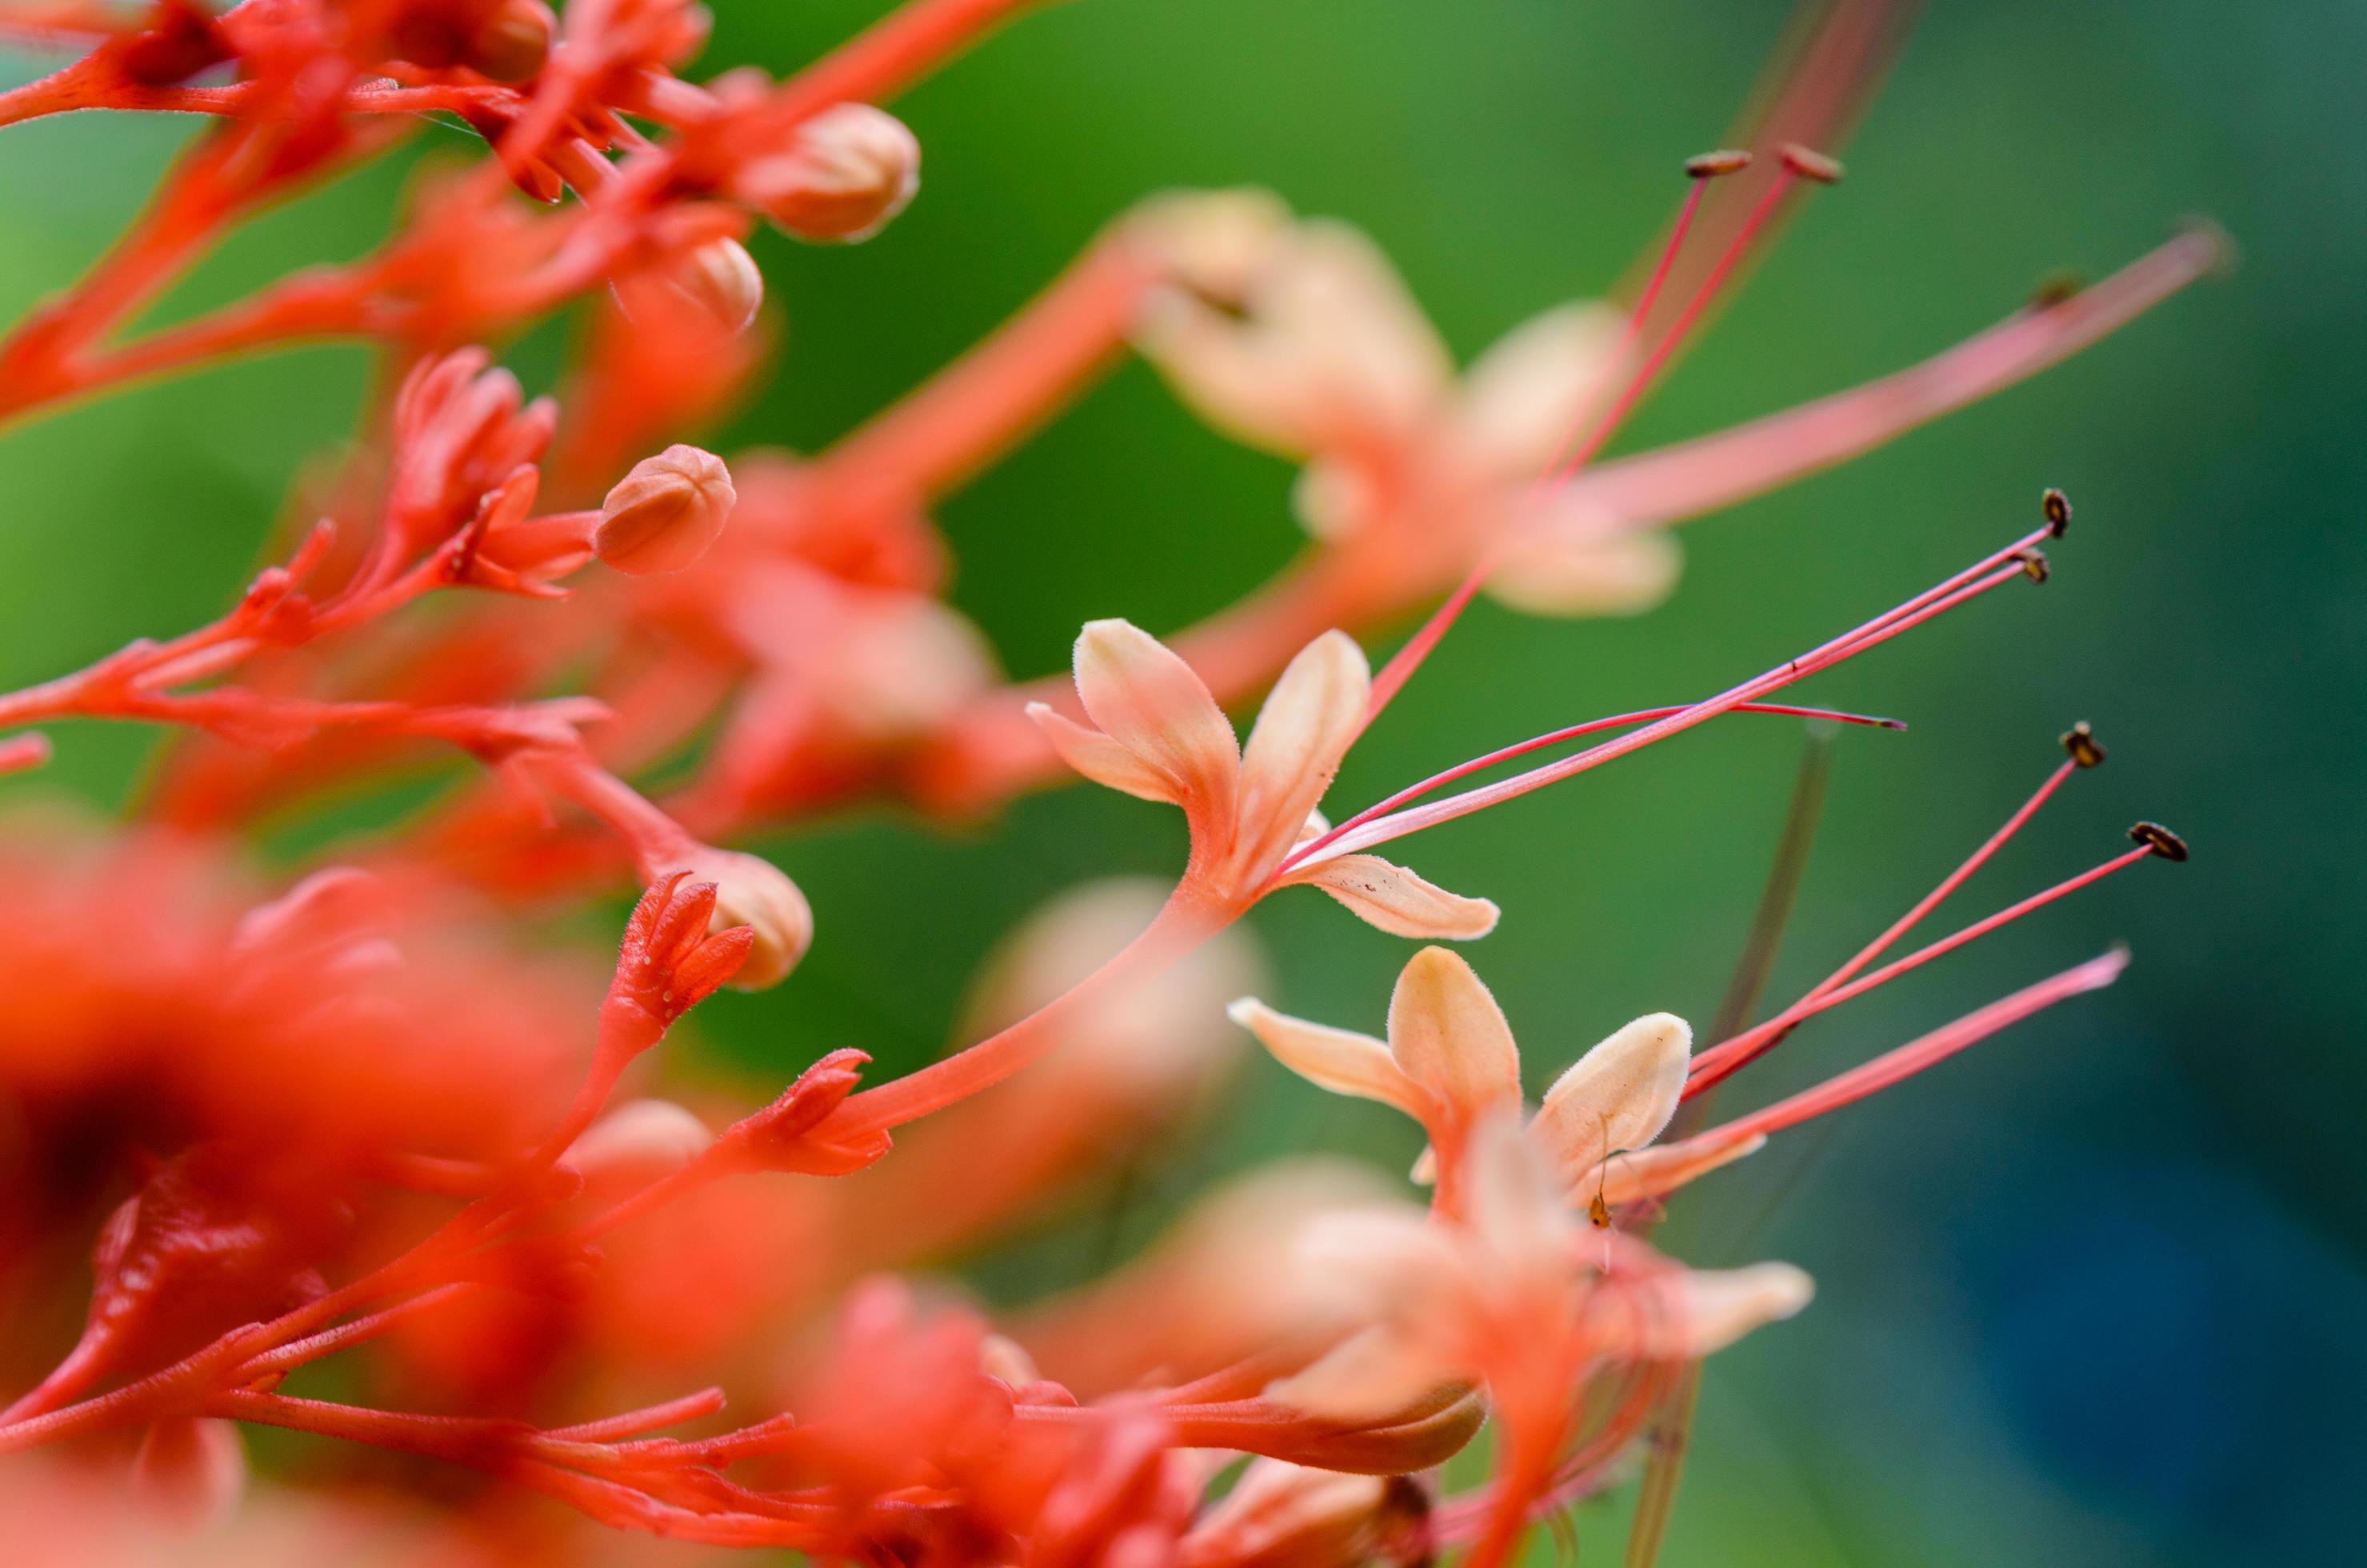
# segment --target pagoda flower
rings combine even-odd
[[[1574,1447],[1614,1455],[1640,1432],[1653,1405],[1648,1394],[1671,1369],[1723,1348],[1757,1327],[1795,1315],[1813,1294],[1809,1278],[1786,1264],[1764,1264],[1726,1271],[1690,1271],[1622,1233],[1591,1232],[1562,1201],[1561,1182],[1538,1142],[1525,1133],[1513,1108],[1501,1106],[1473,1127],[1451,1169],[1466,1197],[1456,1215],[1372,1212],[1341,1216],[1309,1235],[1305,1266],[1360,1282],[1372,1309],[1369,1324],[1299,1371],[1268,1384],[1263,1399],[1323,1422],[1376,1425],[1435,1401],[1442,1391],[1474,1384],[1483,1387],[1498,1430],[1496,1485],[1488,1527],[1467,1562],[1502,1562],[1530,1513],[1570,1471]],[[1580,1411],[1591,1408],[1593,1430],[1582,1432]]]
[[[1133,222],[1168,257],[1174,281],[1156,292],[1140,317],[1136,344],[1185,403],[1219,429],[1250,445],[1305,461],[1293,499],[1299,522],[1319,541],[1356,549],[1371,568],[1398,579],[1392,590],[1418,594],[1441,576],[1455,577],[1487,541],[1515,538],[1487,583],[1489,594],[1516,608],[1549,615],[1632,613],[1653,608],[1675,585],[1678,551],[1663,534],[1625,532],[1564,488],[1536,484],[1617,388],[1630,359],[1624,317],[1605,305],[1570,304],[1546,311],[1516,327],[1458,376],[1445,347],[1378,248],[1358,231],[1332,221],[1295,219],[1278,200],[1260,191],[1228,191],[1158,198]]]
[[[1366,719],[1372,676],[1361,648],[1340,631],[1325,632],[1294,657],[1269,695],[1244,748],[1204,682],[1179,656],[1128,621],[1107,619],[1088,623],[1074,646],[1077,695],[1094,727],[1078,723],[1040,702],[1026,710],[1070,765],[1089,778],[1137,797],[1180,805],[1190,829],[1190,858],[1179,896],[1229,917],[1281,885],[1315,884],[1381,930],[1410,937],[1478,937],[1494,927],[1499,911],[1491,902],[1451,893],[1376,856],[1342,854],[1286,872],[1282,864],[1297,845],[1325,828],[1315,809]]]
[[[1508,1024],[1490,993],[1466,961],[1445,948],[1419,950],[1402,971],[1391,997],[1386,1040],[1289,1017],[1248,997],[1233,1003],[1229,1014],[1292,1071],[1333,1092],[1390,1104],[1422,1124],[1436,1153],[1424,1154],[1416,1175],[1443,1174],[1450,1178],[1440,1197],[1443,1208],[1461,1207],[1452,1181],[1471,1129],[1485,1118],[1522,1108],[1519,1054]],[[1693,1033],[1682,1019],[1661,1012],[1635,1019],[1592,1047],[1557,1079],[1526,1125],[1526,1134],[1568,1195],[1592,1198],[1610,1177],[1604,1165],[1651,1145],[1674,1114],[1686,1084]],[[1627,1201],[1666,1190],[1677,1181],[1751,1151],[1756,1142],[1728,1146],[1713,1164],[1679,1168],[1663,1159],[1641,1176],[1630,1173],[1622,1181],[1618,1196]]]

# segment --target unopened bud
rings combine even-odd
[[[2107,752],[2095,739],[2089,722],[2082,720],[2063,734],[2061,740],[2067,754],[2081,768],[2092,768],[2101,765],[2106,758]]]
[[[2128,836],[2132,841],[2146,846],[2157,856],[2174,862],[2183,862],[2189,859],[2189,849],[2183,839],[2161,824],[2148,821],[2139,821],[2128,829]]]
[[[680,259],[666,275],[665,282],[732,334],[743,331],[753,322],[764,299],[764,281],[753,259],[739,241],[722,237],[705,244]]]
[[[570,1146],[563,1158],[581,1176],[587,1188],[619,1192],[642,1187],[688,1164],[713,1142],[713,1135],[699,1119],[681,1106],[659,1098],[628,1102],[598,1119]]]
[[[1740,150],[1724,149],[1703,153],[1688,159],[1683,169],[1688,177],[1698,180],[1720,177],[1736,173],[1749,166],[1752,160],[1750,153]]]
[[[221,1524],[235,1510],[244,1490],[248,1464],[235,1425],[219,1419],[172,1417],[150,1426],[133,1460],[132,1489],[143,1511],[161,1528],[179,1534],[193,1534]]]
[[[1829,185],[1838,183],[1843,176],[1843,167],[1836,159],[1796,143],[1786,143],[1780,152],[1784,166],[1799,177]]]
[[[501,0],[470,40],[462,62],[495,82],[523,82],[538,74],[547,62],[555,32],[555,21],[549,10],[538,0]]]
[[[2042,511],[2054,537],[2059,539],[2066,535],[2071,517],[2071,506],[2065,493],[2057,488],[2049,487],[2042,494]]]
[[[793,971],[811,943],[814,920],[808,902],[793,881],[771,863],[754,855],[702,846],[694,856],[677,867],[697,881],[713,882],[717,890],[716,905],[708,928],[713,933],[745,925],[753,929],[755,938],[742,965],[727,984],[742,991],[761,991],[778,983]]]
[[[871,237],[907,206],[918,189],[921,150],[916,138],[898,119],[868,105],[849,103],[831,108],[797,127],[791,145],[778,153],[752,159],[731,181],[732,193],[788,233],[809,241],[854,243]]]
[[[697,447],[678,444],[638,463],[606,496],[593,540],[594,552],[609,567],[635,575],[679,572],[696,562],[719,539],[737,500],[730,471],[721,459]]]

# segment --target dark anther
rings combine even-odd
[[[2022,563],[2023,574],[2035,583],[2044,584],[2051,574],[2051,564],[2044,551],[2033,546],[2016,552],[2016,557]]]
[[[2034,288],[2029,301],[2029,309],[2041,312],[2053,309],[2067,302],[2083,291],[2084,283],[2078,274],[2065,270],[2052,273],[2042,278]]]
[[[1683,170],[1688,177],[1698,180],[1715,178],[1736,173],[1747,167],[1752,160],[1750,152],[1731,149],[1712,151],[1688,159]]]
[[[1786,167],[1798,176],[1829,185],[1838,183],[1843,176],[1843,166],[1833,158],[1795,143],[1786,143],[1782,150],[1782,156]]]
[[[2180,837],[2157,823],[2140,821],[2128,830],[2128,836],[2134,842],[2146,846],[2155,854],[2170,861],[2182,862],[2189,858],[2188,846]]]
[[[2059,539],[2065,536],[2071,517],[2071,507],[2067,495],[2060,489],[2050,487],[2042,492],[2042,511],[2054,538]]]
[[[2068,756],[2082,768],[2092,768],[2102,764],[2107,756],[2106,750],[2095,740],[2090,722],[2083,721],[2077,723],[2059,738]]]

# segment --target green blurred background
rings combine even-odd
[[[2357,158],[2367,11],[2350,0],[1934,0],[1846,152],[1850,180],[1818,197],[1622,446],[1693,434],[1887,370],[1991,322],[2053,268],[2103,273],[2199,210],[2226,224],[2246,261],[2062,369],[1844,470],[1686,528],[1687,577],[1670,606],[1637,621],[1525,621],[1482,606],[1353,759],[1333,799],[1353,805],[1462,756],[1570,719],[1708,692],[1858,620],[2027,525],[2041,484],[2069,490],[2079,517],[2045,591],[2007,593],[1817,683],[1813,699],[1905,716],[1906,735],[1847,734],[1776,991],[1796,992],[1912,901],[2037,783],[2067,722],[2089,717],[2112,749],[1964,899],[1967,918],[2112,852],[2129,819],[2158,816],[2194,842],[2191,866],[2147,865],[1802,1035],[1728,1101],[1756,1104],[2123,937],[2138,960],[2125,979],[1704,1186],[1665,1234],[1693,1262],[1792,1258],[1821,1282],[1814,1310],[1714,1362],[1669,1563],[2289,1562],[2346,1559],[2367,1388],[2361,926],[2355,890],[2367,652],[2358,533],[2367,170]],[[883,238],[852,252],[759,246],[788,332],[778,374],[717,444],[820,445],[923,375],[1037,288],[1113,212],[1158,187],[1255,182],[1374,233],[1464,356],[1548,303],[1601,291],[1667,217],[1682,157],[1716,143],[1784,20],[1776,0],[1580,5],[1566,0],[1080,0],[1027,21],[900,104],[928,150],[923,197]],[[1510,1013],[1538,1081],[1617,1022],[1654,1007],[1707,1018],[1747,927],[1802,742],[1788,722],[1737,722],[1424,839],[1423,872],[1504,905],[1504,926],[1471,954]],[[255,557],[295,466],[342,439],[360,394],[360,356],[323,349],[215,371],[14,431],[0,449],[0,682],[15,687],[216,612]],[[1116,613],[1164,631],[1221,604],[1294,550],[1286,467],[1221,444],[1134,366],[941,514],[962,561],[957,596],[1022,676],[1056,669],[1082,619]],[[969,969],[1011,921],[1080,878],[1173,866],[1178,833],[1159,811],[1097,790],[1039,797],[960,841],[872,816],[769,844],[821,912],[819,946],[782,991],[717,1005],[708,1031],[754,1081],[848,1043],[909,1062],[940,1048]],[[87,263],[187,131],[176,123],[78,117],[11,129],[0,154],[0,308],[11,318]],[[1226,1166],[1309,1144],[1405,1160],[1412,1140],[1385,1111],[1331,1102],[1260,1058],[1197,1149],[1124,1216],[1129,1239]],[[1306,894],[1257,912],[1286,1008],[1374,1028],[1406,949]],[[402,157],[258,226],[193,279],[178,308],[225,297],[292,259],[363,249],[406,173]],[[723,5],[709,61],[794,66],[878,13],[877,0]],[[149,741],[135,731],[67,727],[44,783],[119,801]],[[1583,1556],[1615,1557],[1624,1495],[1580,1514]],[[1039,1280],[1073,1266],[1059,1233],[1024,1255]],[[513,357],[547,378],[558,336],[544,333]]]

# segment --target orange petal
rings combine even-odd
[[[1240,811],[1235,866],[1243,878],[1260,881],[1297,839],[1362,726],[1370,686],[1370,670],[1361,648],[1344,633],[1333,630],[1314,640],[1291,661],[1262,709],[1244,752],[1240,790]]]
[[[1142,799],[1180,804],[1181,786],[1102,732],[1074,722],[1044,703],[1029,703],[1025,710],[1071,768],[1091,780]]]
[[[1291,871],[1282,882],[1319,886],[1371,925],[1393,935],[1417,938],[1471,939],[1487,935],[1496,925],[1500,911],[1491,901],[1454,894],[1428,882],[1407,869],[1369,854],[1348,854],[1323,859]]]
[[[1549,1155],[1556,1169],[1570,1179],[1592,1168],[1614,1151],[1640,1149],[1653,1141],[1673,1115],[1685,1083],[1692,1035],[1683,1019],[1662,1012],[1634,1020],[1590,1050],[1548,1089],[1533,1124],[1532,1135]]]
[[[1572,1187],[1573,1197],[1589,1198],[1599,1194],[1606,1205],[1614,1207],[1661,1198],[1704,1175],[1758,1152],[1767,1141],[1764,1134],[1730,1135],[1714,1131],[1671,1143],[1611,1156],[1606,1164],[1580,1176]]]
[[[1366,1035],[1309,1022],[1281,1014],[1249,997],[1230,1005],[1228,1016],[1249,1031],[1284,1065],[1318,1085],[1336,1093],[1384,1102],[1421,1119],[1428,1103],[1421,1090],[1401,1070],[1386,1044]]]
[[[1204,683],[1184,660],[1148,634],[1121,619],[1088,622],[1077,641],[1074,658],[1076,685],[1088,714],[1104,733],[1178,786],[1177,799],[1193,819],[1193,827],[1220,845],[1230,839],[1240,756],[1232,729]]]
[[[1464,960],[1444,948],[1430,947],[1420,950],[1403,970],[1393,993],[1388,1021],[1389,1049],[1406,1076],[1430,1093],[1458,1126],[1493,1108],[1517,1105],[1520,1097],[1519,1054],[1509,1027],[1489,991]]]

